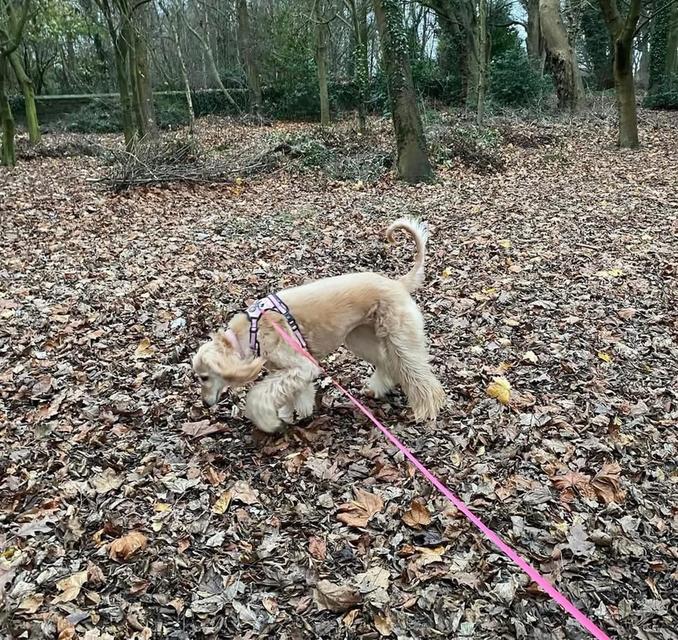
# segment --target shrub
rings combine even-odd
[[[63,128],[65,131],[81,133],[108,133],[119,132],[122,128],[119,104],[116,99],[100,99],[93,100],[79,109],[78,111],[65,117]]]
[[[550,77],[542,76],[532,67],[524,50],[516,47],[508,50],[492,62],[490,70],[490,98],[499,105],[515,107],[531,106],[553,91],[553,87]]]
[[[646,95],[643,106],[652,109],[661,109],[674,110],[678,109],[678,73],[665,81],[661,86],[654,88]]]
[[[454,122],[446,123],[442,122],[433,124],[427,128],[426,133],[430,148],[432,159],[437,163],[443,164],[455,160],[482,173],[501,172],[505,167],[505,162],[501,152],[501,137],[497,131],[487,128],[481,128],[471,125],[462,126]]]

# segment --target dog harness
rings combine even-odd
[[[288,324],[294,336],[303,349],[307,349],[307,344],[294,318],[289,309],[279,297],[275,293],[270,295],[257,301],[248,308],[245,312],[250,322],[249,341],[250,350],[258,356],[260,355],[260,347],[258,339],[258,332],[259,322],[264,313],[270,311],[278,313],[284,317]]]

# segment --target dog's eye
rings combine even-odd
[[[209,380],[209,376],[205,374],[203,374],[198,376],[200,381],[202,382],[206,382]]]

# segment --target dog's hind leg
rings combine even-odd
[[[371,395],[377,398],[385,397],[397,384],[396,376],[387,367],[387,355],[383,343],[377,336],[373,328],[368,325],[361,325],[350,332],[345,341],[346,347],[357,356],[373,365],[375,369],[366,384],[367,389]]]
[[[429,362],[429,356],[426,344],[423,319],[419,310],[411,298],[405,307],[400,304],[395,308],[391,307],[383,310],[379,315],[377,333],[386,335],[383,340],[389,369],[397,372],[398,380],[406,395],[414,413],[415,420],[420,421],[436,418],[446,401],[446,395],[441,384],[434,374]]]

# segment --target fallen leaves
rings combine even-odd
[[[412,501],[408,510],[403,514],[402,519],[405,524],[410,527],[416,529],[420,529],[428,525],[431,521],[431,516],[423,501],[418,499]]]
[[[87,582],[88,576],[87,569],[62,579],[56,582],[57,589],[62,592],[52,599],[52,604],[64,603],[72,601],[76,599],[80,593],[82,586]]]
[[[181,428],[184,433],[192,437],[197,438],[202,437],[216,433],[227,431],[227,426],[207,419],[201,421],[184,423]]]
[[[402,392],[367,403],[470,507],[581,602],[583,608],[621,637],[672,634],[678,621],[670,605],[670,573],[675,564],[671,464],[676,458],[676,403],[672,388],[676,324],[671,295],[675,271],[675,224],[668,212],[675,199],[675,116],[645,112],[643,162],[601,144],[595,149],[576,131],[550,122],[549,135],[560,129],[572,170],[553,172],[543,148],[514,149],[502,180],[446,168],[435,184],[415,188],[386,178],[355,193],[351,184],[277,172],[274,178],[254,176],[236,203],[224,185],[139,190],[113,196],[92,189],[87,180],[101,170],[97,159],[63,158],[26,162],[0,177],[5,206],[0,252],[5,288],[0,295],[0,495],[0,593],[18,637],[44,634],[90,640],[147,637],[151,627],[193,638],[223,634],[334,637],[426,637],[434,627],[441,637],[556,637],[567,626],[565,614],[533,596],[522,575],[477,538],[468,522],[436,496],[396,451],[321,380],[315,421],[256,439],[237,392],[206,412],[190,371],[191,354],[204,337],[254,297],[322,275],[376,269],[395,276],[410,268],[413,248],[408,241],[384,254],[380,234],[394,216],[424,213],[431,225],[426,284],[415,296],[425,318],[433,369],[453,398],[435,425],[415,425]],[[198,122],[218,145],[240,152],[233,132],[253,146],[270,137],[308,131],[308,125],[278,123],[272,128]],[[331,371],[357,390],[368,368],[341,350],[329,358]],[[83,571],[90,557],[98,562],[74,599],[52,605],[53,598],[71,596],[55,583]],[[109,558],[109,546],[135,530],[149,539],[124,560]],[[323,579],[339,588],[338,613],[319,609],[314,592]],[[373,119],[369,142],[391,148],[390,122]],[[599,180],[609,163],[625,188],[605,193]],[[511,383],[493,399],[485,391],[496,375]],[[658,143],[666,150],[665,170],[657,175]],[[60,500],[56,512],[39,511],[46,499]],[[372,508],[353,487],[380,498]],[[545,132],[512,120],[511,129]],[[626,276],[592,274],[619,267]],[[671,128],[654,126],[658,117],[671,119]],[[596,140],[598,127],[581,126]],[[596,204],[615,198],[606,211]]]
[[[148,540],[144,534],[138,531],[133,531],[117,539],[110,543],[108,550],[108,554],[111,559],[119,562],[124,561],[143,549],[147,546]]]
[[[343,504],[338,507],[337,519],[341,522],[350,526],[359,528],[366,527],[370,519],[375,515],[380,512],[384,505],[383,500],[378,496],[355,486],[354,490],[355,498],[352,502]]]
[[[594,477],[591,483],[598,497],[606,504],[614,503],[621,504],[624,500],[626,494],[621,485],[621,467],[617,462],[604,464],[602,468]]]
[[[139,343],[135,350],[134,354],[134,358],[138,359],[149,358],[153,356],[156,349],[153,347],[149,338],[143,338]]]
[[[589,475],[570,470],[561,475],[554,475],[550,479],[561,493],[561,499],[565,502],[571,502],[577,494],[587,498],[597,498],[605,504],[609,504],[613,502],[622,503],[626,495],[621,486],[621,466],[617,463],[606,463],[602,468],[593,478]]]
[[[495,377],[491,383],[487,387],[486,392],[488,396],[495,399],[503,405],[507,407],[511,399],[511,386],[508,380],[504,376]]]
[[[313,598],[319,610],[328,610],[335,613],[342,613],[355,606],[361,601],[361,597],[356,588],[348,585],[339,585],[326,580],[320,580],[313,591]]]
[[[309,540],[309,545],[308,547],[310,555],[317,560],[321,561],[325,560],[326,556],[326,544],[324,540],[316,536],[311,536]]]
[[[258,492],[252,489],[248,483],[244,481],[237,481],[227,490],[222,493],[212,507],[212,512],[219,515],[225,513],[228,509],[232,501],[238,501],[247,505],[251,505],[259,503]]]

